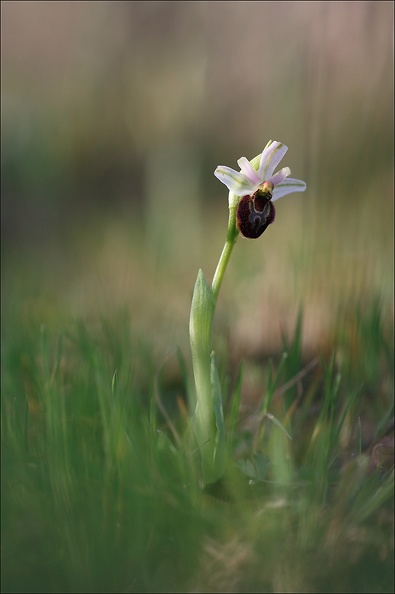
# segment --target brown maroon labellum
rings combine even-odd
[[[247,195],[242,197],[238,205],[236,213],[236,223],[238,231],[246,238],[250,238],[254,239],[261,236],[269,224],[273,223],[275,216],[275,208],[271,201],[272,195],[267,189],[263,190],[259,189],[252,195]]]

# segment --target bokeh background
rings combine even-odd
[[[80,318],[94,325],[101,316],[116,316],[127,309],[134,331],[142,334],[160,359],[179,346],[188,354],[188,326],[190,299],[199,267],[210,282],[225,238],[227,222],[227,190],[212,174],[219,163],[236,168],[239,156],[255,157],[271,138],[285,143],[290,148],[281,165],[291,167],[293,177],[307,180],[307,193],[291,195],[278,202],[276,221],[258,241],[238,240],[227,272],[216,312],[217,335],[225,337],[234,356],[247,356],[278,351],[283,333],[293,329],[300,305],[304,311],[304,346],[307,352],[330,345],[339,328],[352,331],[354,311],[378,302],[389,329],[393,324],[393,2],[2,2],[2,227],[3,337],[12,336],[17,321],[19,326],[44,323],[57,330]]]

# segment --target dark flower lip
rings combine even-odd
[[[256,239],[260,237],[266,229],[275,219],[275,208],[271,200],[272,195],[268,192],[258,190],[252,195],[248,195],[241,198],[237,207],[236,214],[236,225],[238,230],[243,237],[249,239]]]

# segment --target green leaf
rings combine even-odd
[[[192,351],[192,356],[204,352],[207,356],[210,351],[211,329],[215,303],[213,297],[211,289],[207,283],[202,270],[199,270],[194,289],[191,306],[189,331]]]
[[[214,465],[214,455],[216,439],[216,427],[212,395],[210,354],[211,350],[211,329],[214,310],[215,305],[212,292],[205,279],[203,272],[199,270],[192,299],[190,319],[190,340],[197,401],[194,422],[195,432],[202,461],[203,478],[206,483],[212,481]]]

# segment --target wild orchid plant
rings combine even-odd
[[[274,173],[288,149],[284,144],[276,141],[269,141],[262,153],[250,161],[243,157],[238,160],[240,173],[226,166],[218,166],[214,174],[229,190],[229,217],[226,241],[214,275],[211,287],[209,287],[201,270],[199,270],[192,299],[189,331],[197,401],[194,417],[194,430],[202,462],[203,482],[207,484],[215,481],[224,474],[226,462],[226,440],[221,391],[217,368],[214,354],[211,350],[211,339],[212,323],[219,292],[228,262],[239,233],[246,238],[254,239],[259,237],[274,220],[275,214],[274,201],[290,193],[304,191],[307,185],[301,180],[289,178],[291,171],[287,166]]]

